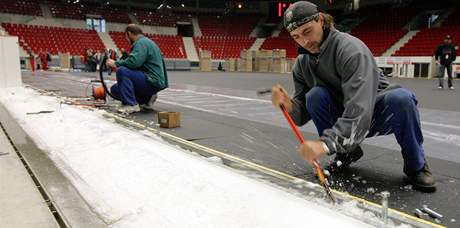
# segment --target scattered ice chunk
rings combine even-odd
[[[303,184],[305,181],[304,180],[300,178],[297,178],[292,181],[294,184]]]
[[[329,177],[330,176],[330,172],[328,170],[324,170],[324,174]]]
[[[397,226],[394,227],[397,228],[412,228],[412,226],[408,224],[401,224]]]
[[[306,181],[300,178],[297,178],[293,180],[292,183],[297,184],[302,184],[306,182]]]
[[[308,195],[312,196],[316,195],[316,193],[312,191],[308,193],[310,194]]]
[[[222,163],[222,159],[220,157],[214,156],[210,156],[212,157],[205,158],[209,161],[218,163]]]
[[[364,184],[367,184],[367,181],[365,180],[360,181]]]
[[[188,150],[191,154],[197,156],[202,156],[198,153],[193,151]]]
[[[455,221],[456,223],[456,219],[451,219],[450,222],[454,223]]]
[[[153,137],[155,134],[152,132],[148,130],[147,130],[143,129],[145,130],[140,130],[139,132],[144,135],[147,136]]]
[[[412,185],[408,184],[410,185],[407,185],[403,187],[405,189],[403,190],[409,191],[407,190],[412,190]]]
[[[372,194],[376,192],[376,189],[372,187],[369,188],[368,187],[366,191],[369,193],[373,193]]]
[[[336,163],[338,168],[339,167],[343,164],[342,163],[339,159]]]

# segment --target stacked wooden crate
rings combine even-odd
[[[211,52],[207,50],[201,50],[200,53],[200,70],[203,71],[211,71],[212,67],[211,54]]]

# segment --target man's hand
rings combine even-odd
[[[107,59],[106,64],[107,67],[116,67],[115,62],[113,59]]]
[[[292,104],[291,99],[286,91],[282,86],[278,84],[278,85],[272,87],[272,104],[279,109],[280,105],[284,105],[284,106],[287,110],[289,113],[292,109]]]
[[[317,160],[321,157],[327,153],[324,149],[322,141],[310,141],[306,140],[304,144],[303,144],[299,147],[298,152],[305,160],[311,164],[313,164],[313,161]]]

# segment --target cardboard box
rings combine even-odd
[[[63,69],[70,69],[70,55],[66,53],[61,53],[59,54],[60,62],[60,68]]]
[[[244,49],[240,52],[240,57],[242,58],[237,59],[237,71],[244,72],[252,72],[253,70],[253,51]]]
[[[272,51],[270,50],[266,50],[262,49],[258,51],[257,51],[254,56],[254,71],[261,72],[269,72],[271,63],[272,61]]]
[[[231,58],[226,60],[225,69],[230,72],[232,72],[236,71],[236,60],[235,58]]]
[[[238,60],[237,58],[237,71],[242,72],[252,72],[252,61],[248,61],[247,59],[243,59],[239,58]]]
[[[180,113],[178,112],[159,112],[158,115],[158,121],[160,125],[161,128],[173,128],[180,127]]]
[[[240,52],[240,56],[243,60],[244,59],[251,61],[252,61],[253,55],[252,56],[253,52],[253,51],[245,49],[244,49]]]
[[[271,70],[272,72],[281,73],[286,73],[286,59],[284,58],[274,58],[272,63]]]
[[[207,58],[201,58],[200,61],[200,70],[203,71],[208,72],[212,71],[212,63],[211,59]]]
[[[199,57],[203,59],[211,59],[211,51],[207,50],[200,50]]]
[[[268,58],[258,58],[256,62],[256,67],[258,72],[269,72],[269,70],[272,64],[272,59]]]
[[[286,58],[286,50],[284,49],[274,49],[273,52],[273,58]]]

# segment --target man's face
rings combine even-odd
[[[134,42],[133,38],[131,37],[133,36],[131,32],[126,32],[125,35],[125,37],[130,44],[132,45]]]
[[[452,43],[452,39],[447,39],[447,38],[443,41],[447,44],[451,44]]]
[[[302,47],[312,53],[318,53],[319,51],[320,45],[322,40],[323,32],[322,25],[323,27],[323,20],[321,15],[318,21],[313,20],[309,22],[304,24],[296,29],[294,31],[290,32],[291,37]]]

